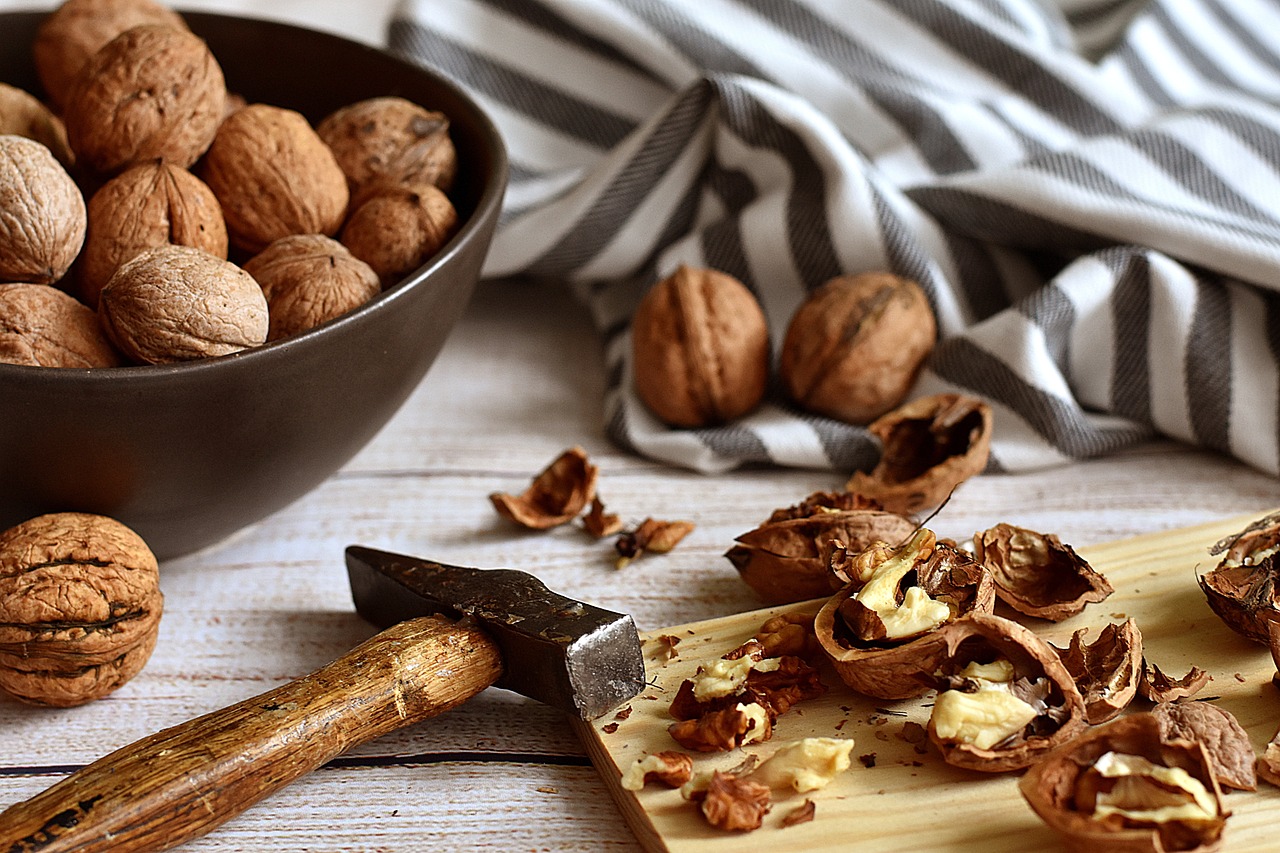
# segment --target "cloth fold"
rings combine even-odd
[[[1087,459],[1157,434],[1224,452],[1266,472],[1280,472],[1280,3],[1261,0],[698,0],[404,0],[388,26],[390,50],[441,70],[467,88],[495,118],[511,151],[512,181],[485,275],[563,279],[587,303],[602,336],[607,364],[606,430],[616,442],[653,458],[710,473],[756,463],[849,470],[873,464],[880,451],[865,429],[800,411],[776,387],[759,409],[725,427],[671,430],[651,416],[630,388],[628,319],[647,287],[681,263],[714,267],[740,278],[762,301],[776,352],[792,314],[808,292],[836,274],[884,268],[922,283],[939,320],[940,340],[912,395],[956,390],[981,396],[996,408],[991,468],[1014,471]]]

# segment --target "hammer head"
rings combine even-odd
[[[454,566],[353,545],[346,548],[346,563],[357,613],[382,628],[407,619],[431,614],[470,618],[494,640],[502,653],[505,671],[496,684],[588,720],[602,715],[637,695],[646,683],[640,641],[632,617],[581,603],[550,591],[533,575],[510,569],[480,569]]]

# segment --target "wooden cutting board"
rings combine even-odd
[[[637,838],[648,851],[873,851],[1015,851],[1063,849],[1059,840],[1028,807],[1016,788],[1016,775],[966,771],[948,766],[928,744],[912,744],[903,739],[903,722],[927,723],[931,696],[894,703],[853,694],[829,669],[822,677],[831,689],[823,698],[801,703],[779,719],[772,740],[729,753],[695,757],[695,770],[734,768],[751,752],[763,759],[785,742],[812,736],[853,738],[853,766],[822,790],[783,797],[777,791],[763,827],[748,834],[711,829],[677,791],[653,784],[636,793],[622,789],[619,776],[638,756],[679,747],[667,734],[669,704],[679,685],[702,663],[712,661],[749,638],[768,617],[787,610],[817,611],[818,601],[673,627],[643,636],[650,688],[615,714],[576,727]],[[1143,635],[1146,658],[1172,677],[1181,677],[1195,664],[1213,676],[1197,698],[1208,698],[1237,717],[1259,753],[1280,727],[1280,692],[1271,680],[1276,670],[1268,651],[1236,636],[1208,609],[1195,572],[1217,564],[1207,549],[1266,512],[1076,550],[1115,586],[1115,594],[1062,624],[1022,619],[1053,643],[1063,647],[1074,630],[1088,626],[1091,640],[1105,624],[1134,616]],[[1257,792],[1230,791],[1224,799],[1229,812],[1224,851],[1275,850],[1280,790],[1261,781]],[[813,821],[783,828],[780,821],[808,796],[817,804]],[[677,655],[668,659],[665,636],[678,638]],[[1151,707],[1139,699],[1134,707]]]

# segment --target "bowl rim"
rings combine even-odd
[[[297,350],[321,345],[324,338],[348,326],[371,322],[371,318],[394,309],[407,293],[424,283],[476,238],[485,222],[498,217],[509,179],[509,157],[504,140],[490,115],[462,85],[436,68],[414,62],[387,49],[351,39],[338,34],[293,23],[254,16],[175,8],[183,17],[198,24],[202,20],[231,24],[244,23],[285,34],[300,32],[349,50],[353,48],[425,77],[465,107],[471,124],[487,148],[492,165],[469,215],[451,237],[426,263],[359,307],[301,333],[224,355],[163,364],[131,364],[108,367],[48,367],[0,362],[0,387],[9,382],[27,382],[39,376],[39,382],[81,384],[88,380],[120,384],[163,382],[179,377],[194,377],[209,371],[226,371],[229,365],[267,369]],[[47,16],[51,10],[28,9],[0,12],[0,23],[7,18]]]

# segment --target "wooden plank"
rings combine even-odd
[[[680,749],[667,735],[669,701],[682,681],[698,667],[744,642],[770,615],[790,609],[816,610],[816,602],[797,607],[781,607],[670,628],[645,635],[651,686],[632,704],[625,719],[610,717],[577,726],[629,824],[647,851],[683,852],[876,849],[1000,853],[1057,847],[1058,842],[1018,794],[1015,774],[986,774],[950,767],[931,747],[917,748],[901,737],[905,721],[927,724],[931,697],[894,702],[863,697],[842,686],[832,671],[823,673],[831,692],[780,717],[772,741],[728,753],[695,757],[695,771],[733,768],[749,753],[764,758],[786,741],[815,736],[853,738],[855,756],[874,754],[874,766],[855,765],[826,788],[811,794],[777,798],[763,828],[746,835],[715,830],[675,791],[652,785],[640,792],[623,791],[619,776],[638,757],[665,749]],[[1212,566],[1207,547],[1264,513],[1259,513],[1080,549],[1081,553],[1117,588],[1111,598],[1060,624],[1025,619],[1041,634],[1063,647],[1073,631],[1090,625],[1095,631],[1109,622],[1135,617],[1143,635],[1146,658],[1177,678],[1195,664],[1213,675],[1202,695],[1234,714],[1260,752],[1280,724],[1280,698],[1270,679],[1276,670],[1268,651],[1232,634],[1210,611],[1196,581],[1196,568]],[[1228,850],[1275,850],[1272,810],[1280,803],[1280,792],[1264,783],[1257,792],[1229,793]],[[780,820],[808,795],[817,803],[816,820],[782,830]],[[680,637],[677,657],[663,661],[661,635]]]

